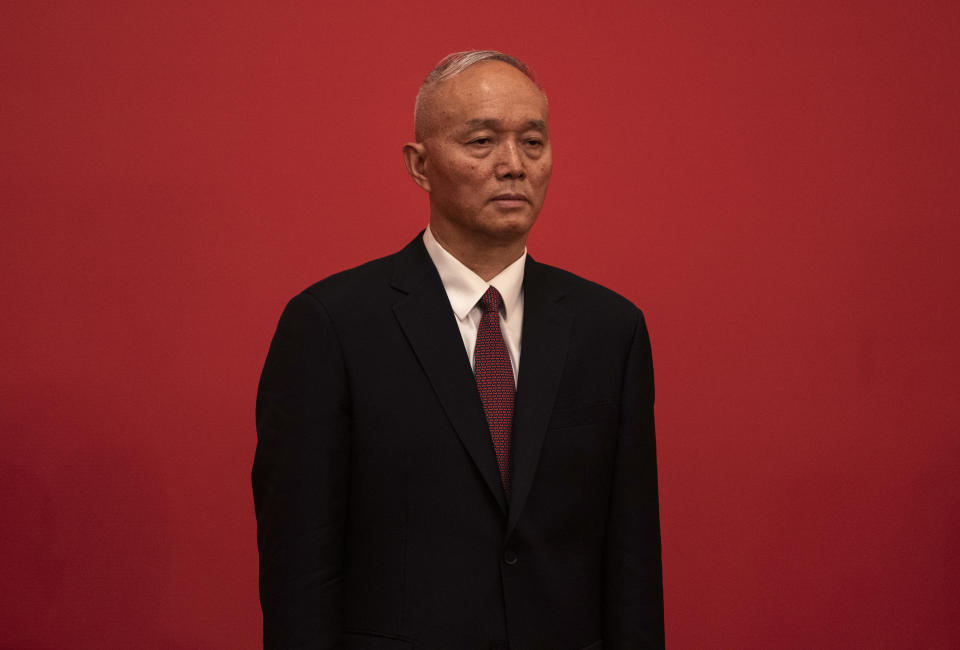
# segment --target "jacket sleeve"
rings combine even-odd
[[[621,399],[621,410],[609,516],[606,531],[604,649],[631,650],[663,648],[665,643],[660,533],[654,415],[654,386],[650,342],[643,315],[637,311],[637,322],[626,366]]]
[[[342,631],[342,561],[347,495],[350,418],[344,358],[332,323],[322,303],[304,292],[291,300],[282,314],[260,380],[256,406],[258,440],[252,474],[259,557],[259,579],[265,648],[327,649],[340,647]]]

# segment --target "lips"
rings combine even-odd
[[[515,193],[503,193],[492,198],[491,201],[514,202],[526,202],[528,201],[527,197],[523,194]]]

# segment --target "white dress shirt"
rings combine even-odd
[[[427,226],[423,238],[426,249],[438,271],[459,328],[469,362],[473,369],[477,330],[483,313],[477,303],[491,284],[498,290],[502,298],[502,308],[500,314],[501,329],[511,361],[515,383],[518,379],[523,315],[523,282],[526,254],[526,248],[521,256],[488,282],[484,280],[442,247]]]

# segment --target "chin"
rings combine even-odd
[[[525,237],[529,232],[534,224],[536,217],[528,214],[516,215],[500,215],[496,218],[489,221],[485,221],[480,224],[480,230],[489,237],[505,241],[511,241],[521,237]]]

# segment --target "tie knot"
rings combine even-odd
[[[485,313],[498,312],[502,302],[502,298],[496,287],[490,286],[480,299],[478,303],[481,309]]]

